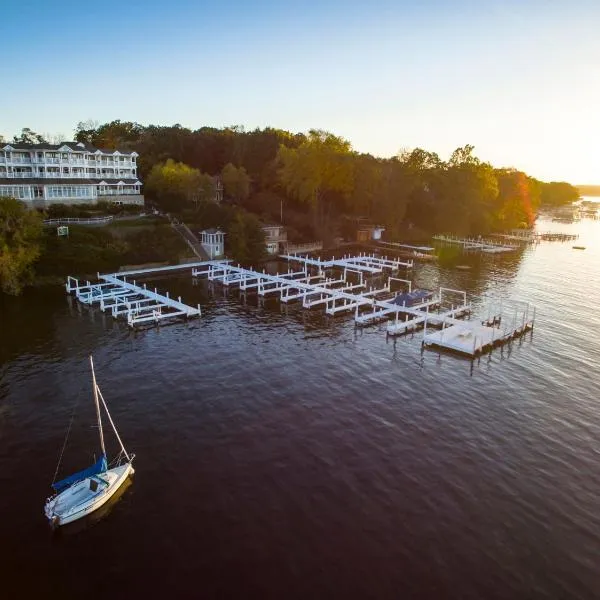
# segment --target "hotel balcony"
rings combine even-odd
[[[97,195],[99,196],[97,197],[110,196],[131,195],[136,194],[140,194],[139,189],[131,189],[120,187],[110,188],[110,189],[106,190],[98,190]]]
[[[52,164],[101,167],[109,166],[113,167],[132,168],[137,168],[137,163],[130,160],[123,161],[107,160],[90,160],[75,158],[67,159],[52,157],[46,157],[42,158],[36,157],[19,157],[19,158],[0,156],[0,164],[15,165],[24,165],[35,164],[37,165]]]
[[[73,173],[50,172],[46,171],[41,173],[29,172],[5,172],[0,168],[0,178],[17,179],[92,179],[137,179],[136,173],[102,173],[104,174],[77,172]]]

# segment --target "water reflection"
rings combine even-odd
[[[274,298],[258,299],[187,277],[158,281],[159,287],[203,307],[201,319],[133,332],[123,323],[70,301],[60,289],[3,302],[0,383],[0,472],[6,492],[0,496],[3,540],[9,548],[2,587],[11,597],[41,597],[59,589],[65,597],[107,595],[116,580],[123,596],[186,597],[198,589],[199,579],[206,597],[441,597],[459,593],[466,598],[597,597],[600,536],[597,502],[600,492],[600,421],[597,366],[600,362],[599,315],[600,222],[586,220],[570,225],[547,221],[540,228],[579,233],[583,252],[561,243],[544,242],[511,256],[473,257],[477,268],[462,272],[432,264],[418,264],[412,277],[418,287],[449,287],[524,299],[539,307],[534,333],[473,361],[421,349],[421,334],[387,339],[384,325],[355,330],[351,315],[329,319],[322,309],[304,311],[298,302],[284,307]],[[136,481],[99,523],[73,536],[50,538],[41,510],[78,389],[90,390],[85,358],[92,348],[112,414],[126,443],[138,454]],[[89,429],[74,433],[68,449],[73,462],[89,453]],[[101,591],[88,583],[97,580],[99,563],[110,580]],[[37,582],[21,573],[40,573]]]

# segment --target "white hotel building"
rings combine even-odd
[[[44,144],[8,143],[0,144],[0,196],[10,196],[23,201],[33,208],[42,208],[53,203],[63,203],[67,204],[86,203],[94,204],[100,201],[143,205],[144,199],[141,193],[141,183],[137,176],[137,152],[130,152],[101,150],[89,144],[80,142],[64,142],[60,144]]]

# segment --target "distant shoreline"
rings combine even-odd
[[[576,187],[579,192],[581,196],[589,196],[600,197],[600,185],[578,185],[574,187]]]

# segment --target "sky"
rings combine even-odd
[[[577,184],[600,184],[600,0],[339,0],[269,1],[140,0],[87,2],[79,0],[0,0],[0,38],[3,50],[0,65],[0,134],[9,140],[25,126],[42,133],[72,135],[77,122],[92,119],[101,123],[117,119],[160,125],[180,124],[192,128],[242,125],[247,129],[270,126],[296,132],[323,128],[349,140],[355,150],[386,158],[418,146],[446,158],[459,146],[474,144],[476,155],[498,167],[514,167],[545,181],[562,180]]]

